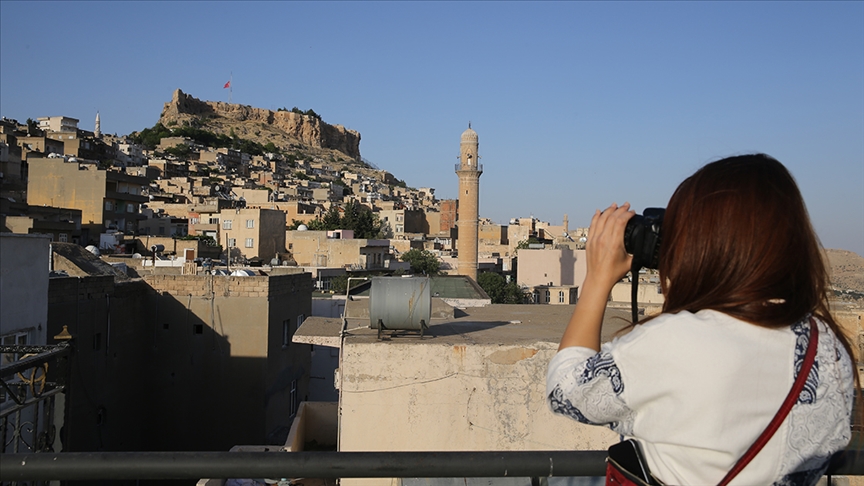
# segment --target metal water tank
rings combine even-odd
[[[379,331],[379,336],[383,330],[400,330],[419,331],[421,335],[424,329],[428,327],[431,314],[431,302],[430,281],[429,277],[372,277],[369,308],[370,318],[370,327]]]

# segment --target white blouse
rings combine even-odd
[[[587,424],[606,425],[622,435],[640,440],[652,473],[668,484],[717,484],[769,424],[791,388],[809,342],[809,318],[783,329],[771,329],[750,324],[719,312],[707,310],[695,313],[664,314],[601,346],[600,352],[580,347],[563,348],[550,362],[547,374],[547,399],[552,411]],[[844,448],[850,440],[850,422],[854,389],[852,361],[833,332],[820,321],[817,356],[803,390],[788,417],[758,455],[731,483],[736,485],[775,484],[813,484],[825,471],[831,454]]]

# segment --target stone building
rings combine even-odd
[[[311,361],[309,346],[291,344],[291,336],[311,311],[311,278],[303,273],[294,275],[241,277],[215,276],[146,275],[143,279],[124,281],[109,275],[51,278],[48,287],[48,336],[57,335],[65,324],[73,337],[75,361],[64,451],[227,450],[235,444],[283,444],[300,402],[307,396]]]
[[[249,259],[256,258],[268,263],[277,253],[286,251],[285,238],[286,219],[284,211],[255,208],[244,209],[229,209],[220,211],[219,242],[224,246],[231,249],[231,256]]]
[[[28,204],[78,209],[82,210],[82,228],[88,229],[91,239],[109,229],[136,234],[138,227],[138,221],[143,218],[140,213],[140,205],[148,201],[148,197],[142,194],[149,183],[147,179],[118,172],[98,169],[95,165],[64,161],[62,158],[37,158],[29,160],[28,196]]]

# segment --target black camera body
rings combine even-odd
[[[628,222],[624,234],[624,245],[627,252],[633,255],[634,262],[634,268],[640,268],[657,269],[659,264],[659,256],[661,240],[661,230],[665,208],[646,208],[641,215],[635,215]]]

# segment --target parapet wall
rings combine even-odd
[[[228,297],[271,297],[286,296],[300,292],[312,292],[312,280],[310,274],[305,273],[287,275],[271,276],[249,276],[243,277],[206,275],[202,276],[188,275],[148,275],[143,278],[154,290],[161,292],[168,292],[175,295],[190,295],[194,297],[208,297],[212,294]]]
[[[115,290],[115,282],[113,276],[95,276],[86,278],[74,277],[69,277],[53,278],[49,279],[49,289],[48,294],[49,304],[73,302],[80,300],[90,300],[98,298],[103,298],[107,295],[113,295]]]

